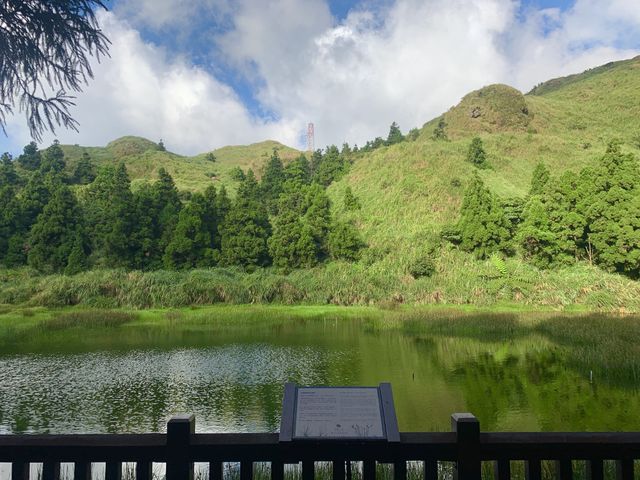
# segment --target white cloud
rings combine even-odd
[[[340,22],[332,17],[326,0],[199,0],[191,3],[184,0],[128,0],[115,13],[101,15],[102,25],[112,41],[112,58],[96,68],[96,77],[81,95],[74,113],[81,123],[81,134],[60,131],[60,141],[99,145],[125,134],[143,135],[153,140],[163,138],[170,149],[183,153],[194,153],[225,144],[253,142],[270,137],[297,146],[308,121],[316,123],[316,146],[347,141],[360,143],[385,133],[391,121],[397,121],[405,131],[441,114],[469,91],[494,82],[507,83],[525,91],[539,82],[640,53],[640,11],[636,0],[578,0],[568,11],[530,9],[520,15],[518,0],[403,0],[363,3]],[[144,42],[136,30],[120,17],[135,3],[140,11],[129,15],[134,25],[160,29],[187,29],[194,14],[226,15],[233,28],[215,38],[215,58],[244,75],[255,87],[255,94],[265,109],[274,113],[275,120],[254,119],[232,88],[201,68],[192,67],[187,58],[170,57],[166,51]],[[10,122],[10,139],[15,143],[28,141],[21,116]]]
[[[257,120],[252,117],[232,89],[201,69],[189,65],[185,59],[168,57],[165,50],[143,42],[138,33],[111,13],[102,13],[99,18],[101,26],[112,42],[111,57],[103,60],[94,70],[95,77],[79,96],[71,114],[80,122],[80,133],[59,129],[57,137],[62,143],[79,143],[85,145],[103,145],[116,138],[126,135],[140,135],[156,141],[162,138],[169,149],[181,153],[192,154],[229,144],[250,142],[258,139],[273,138],[294,145],[298,139],[298,132],[293,125],[285,120],[277,123]],[[29,139],[22,114],[9,119],[9,135],[14,147],[28,143]],[[42,144],[48,145],[55,136],[49,135]]]

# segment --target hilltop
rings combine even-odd
[[[142,137],[124,136],[109,143],[104,147],[87,147],[76,145],[63,145],[68,171],[72,171],[84,152],[88,153],[95,165],[125,163],[134,187],[142,182],[154,181],[160,168],[167,170],[174,180],[179,190],[195,192],[203,190],[212,183],[218,186],[224,185],[233,192],[237,182],[232,179],[231,170],[237,166],[245,170],[252,168],[259,177],[265,163],[275,150],[285,163],[301,155],[299,151],[275,141],[266,141],[244,146],[227,146],[190,157],[162,150],[158,144]],[[216,157],[214,163],[207,158],[210,153]]]

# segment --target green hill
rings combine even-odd
[[[172,272],[170,281],[162,273],[86,272],[71,280],[61,276],[49,281],[21,277],[22,290],[6,293],[12,298],[32,298],[31,303],[46,304],[60,292],[94,290],[135,291],[141,298],[133,301],[126,295],[104,302],[120,306],[184,305],[214,301],[358,304],[436,303],[490,305],[501,303],[560,308],[578,306],[591,309],[640,311],[640,282],[580,262],[569,267],[540,270],[515,255],[503,261],[481,261],[449,244],[439,247],[433,276],[416,278],[409,272],[433,245],[439,244],[442,227],[458,220],[464,191],[477,169],[465,159],[472,137],[482,137],[490,168],[478,171],[485,184],[501,198],[526,196],[535,165],[543,160],[554,175],[596,164],[612,139],[620,142],[623,151],[640,155],[640,56],[541,84],[526,95],[507,85],[490,85],[467,94],[456,106],[424,125],[413,139],[353,155],[350,172],[328,188],[335,217],[355,223],[368,246],[358,263],[331,261],[312,269],[284,273],[269,268],[249,274],[235,270]],[[159,150],[156,143],[137,137],[123,137],[101,148],[64,146],[70,170],[85,150],[97,164],[125,161],[134,184],[155,180],[158,168],[163,167],[173,176],[180,190],[198,191],[214,182],[236,189],[230,173],[236,167],[253,168],[258,175],[275,147],[286,163],[301,152],[272,141],[245,146],[229,146],[214,151],[216,162],[207,161],[207,152],[190,158]],[[349,186],[361,205],[361,209],[344,209],[344,194]],[[144,297],[153,285],[172,294],[164,299]],[[434,140],[434,129],[443,121],[447,140]],[[132,281],[146,286],[143,293]],[[214,286],[218,300],[210,300]],[[176,288],[165,289],[167,281]]]
[[[104,147],[85,147],[77,145],[63,145],[68,168],[71,172],[84,152],[88,153],[95,164],[99,166],[103,164],[125,162],[134,187],[141,182],[154,181],[160,168],[165,168],[173,178],[179,190],[194,191],[202,191],[213,182],[217,186],[224,185],[233,192],[237,182],[232,179],[230,173],[234,167],[240,167],[245,170],[252,167],[259,178],[263,166],[275,149],[285,163],[298,156],[301,152],[274,141],[266,141],[245,146],[228,146],[191,157],[179,155],[168,151],[161,151],[159,145],[141,137],[128,136],[112,141]],[[214,153],[215,163],[207,159],[207,153]]]

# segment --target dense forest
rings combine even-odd
[[[160,168],[158,180],[133,191],[125,164],[103,166],[97,171],[86,152],[71,175],[66,174],[64,152],[57,142],[41,152],[33,141],[15,161],[5,152],[0,167],[0,261],[8,267],[28,265],[44,273],[62,272],[72,274],[95,267],[109,268],[120,267],[145,270],[225,266],[240,266],[250,269],[272,265],[286,269],[313,266],[330,258],[356,261],[363,242],[352,224],[333,220],[325,189],[332,181],[345,173],[349,166],[348,150],[331,147],[313,154],[310,162],[303,154],[285,166],[275,151],[266,165],[259,182],[252,170],[241,171],[236,197],[231,199],[223,186],[218,190],[211,184],[203,193],[179,192],[169,174]]]

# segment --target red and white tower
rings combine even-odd
[[[314,151],[314,126],[313,122],[308,124],[307,135],[307,151],[312,152]]]

